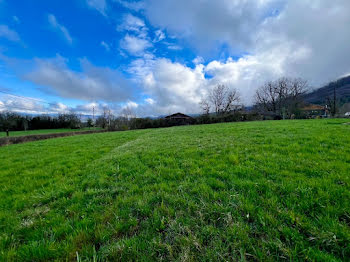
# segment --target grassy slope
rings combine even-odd
[[[340,124],[347,120],[331,120],[284,121],[240,123],[179,127],[161,129],[108,133],[60,138],[0,148],[0,207],[0,260],[36,260],[62,259],[76,260],[77,253],[81,259],[114,260],[260,260],[268,261],[290,259],[316,260],[323,261],[348,259],[350,254],[350,125]]]
[[[100,130],[100,128],[90,128],[92,129],[87,128],[77,129],[63,128],[61,129],[43,129],[37,130],[19,131],[10,131],[9,134],[11,137],[14,136],[25,136],[29,135],[46,134],[58,133],[67,132],[85,131],[94,130]],[[0,138],[6,136],[6,132],[0,132]]]

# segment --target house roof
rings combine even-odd
[[[173,119],[176,118],[187,118],[185,119],[193,118],[189,116],[179,112],[180,113],[176,113],[165,117],[166,119],[173,118]]]
[[[301,109],[305,111],[320,110],[324,110],[325,108],[324,106],[312,104],[310,104],[308,105]]]

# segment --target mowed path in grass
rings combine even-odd
[[[101,128],[88,128],[74,129],[66,128],[62,128],[60,129],[41,129],[37,130],[17,131],[10,131],[9,134],[10,137],[25,136],[31,135],[48,134],[71,132],[88,131],[101,130]],[[0,138],[2,137],[6,137],[6,132],[2,132],[4,131],[0,132]]]
[[[204,261],[244,260],[273,261],[279,260],[346,261],[350,256],[350,125],[344,125],[348,120],[340,119],[328,120],[313,120],[271,121],[190,126],[83,135],[53,139],[8,146],[0,148],[0,261],[38,261],[57,260],[86,261],[153,261],[157,260]]]

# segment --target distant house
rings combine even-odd
[[[309,104],[307,105],[301,109],[304,114],[305,115],[309,117],[316,117],[318,116],[327,117],[329,113],[328,112],[327,106],[323,106],[314,104]]]
[[[191,117],[182,113],[176,113],[165,117],[166,120],[170,121],[175,124],[178,125],[183,125],[190,124],[192,123],[194,119]]]

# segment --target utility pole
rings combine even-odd
[[[337,111],[336,108],[336,86],[338,85],[338,81],[337,81],[334,86],[333,91],[333,115],[334,117]]]
[[[94,109],[94,105],[93,107],[93,128],[95,125],[95,119],[94,114],[95,116]]]
[[[110,129],[111,123],[111,115],[110,110],[109,108],[108,122],[108,125]]]

